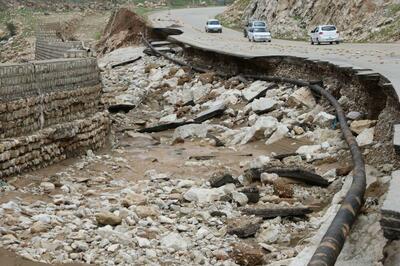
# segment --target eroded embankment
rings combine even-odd
[[[251,58],[221,53],[192,46],[188,46],[184,50],[188,60],[192,61],[194,65],[201,65],[206,67],[213,71],[213,66],[218,66],[218,71],[223,65],[223,71],[233,74],[266,75],[272,76],[293,78],[302,80],[321,81],[332,95],[336,97],[346,113],[355,112],[359,113],[358,119],[376,120],[376,124],[374,137],[380,144],[372,147],[363,153],[367,162],[381,163],[390,162],[398,166],[399,162],[393,143],[394,125],[400,121],[400,106],[398,97],[390,81],[380,74],[356,70],[349,67],[347,68],[337,66],[328,62],[307,60],[303,58],[284,56],[258,57]]]

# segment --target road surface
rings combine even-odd
[[[184,31],[184,35],[174,36],[177,40],[201,47],[236,54],[252,56],[281,55],[288,55],[320,60],[327,61],[340,66],[350,66],[360,69],[370,69],[383,75],[390,80],[395,88],[398,95],[400,96],[400,44],[393,43],[383,44],[384,43],[376,44],[343,43],[338,45],[316,45],[312,46],[310,43],[302,41],[293,41],[273,39],[272,43],[253,43],[244,38],[242,33],[225,27],[222,34],[215,33],[213,34],[204,32],[204,26],[207,19],[213,18],[218,14],[223,12],[225,7],[210,7],[208,8],[180,9],[164,11],[151,14],[149,18],[155,26],[163,27],[172,26],[177,26]]]

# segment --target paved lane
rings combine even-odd
[[[328,61],[341,66],[351,66],[362,69],[371,69],[375,72],[378,72],[387,77],[393,84],[399,96],[400,94],[400,44],[396,43],[363,44],[353,43],[345,43],[338,45],[329,45],[313,46],[307,42],[299,41],[293,41],[273,39],[272,43],[254,43],[248,42],[241,32],[225,28],[222,34],[208,34],[204,32],[204,24],[207,19],[213,18],[224,10],[224,7],[213,7],[209,8],[182,9],[158,12],[151,15],[150,20],[157,26],[161,26],[180,25],[185,34],[174,38],[201,47],[226,52],[252,56],[259,55],[289,55],[321,60]]]

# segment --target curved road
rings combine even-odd
[[[317,60],[327,61],[340,66],[350,66],[356,69],[370,69],[383,75],[391,81],[398,95],[400,96],[400,44],[394,43],[367,44],[349,43],[343,43],[339,45],[330,45],[312,46],[309,42],[283,40],[273,39],[272,43],[251,43],[244,37],[242,33],[225,27],[222,34],[212,34],[204,32],[204,26],[207,19],[213,18],[224,11],[225,7],[210,7],[208,8],[181,9],[158,12],[151,14],[149,18],[155,26],[162,27],[178,27],[184,31],[183,35],[173,37],[176,39],[194,45],[205,48],[236,54],[252,56],[281,55],[288,55],[302,57]]]

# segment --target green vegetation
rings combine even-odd
[[[394,15],[398,12],[400,11],[400,4],[393,4],[389,6],[389,11],[390,15]]]
[[[6,25],[6,27],[8,31],[10,36],[15,36],[17,33],[17,29],[14,23],[12,22],[7,22]]]

